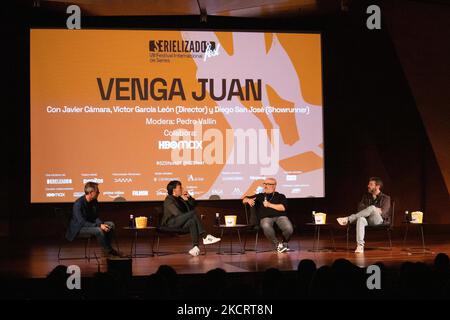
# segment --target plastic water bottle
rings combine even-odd
[[[130,215],[129,220],[129,226],[130,228],[134,228],[135,226],[134,216],[132,215]]]
[[[152,226],[153,222],[152,219],[153,221],[153,216],[151,215],[149,215],[147,221],[148,221],[148,225],[149,227]]]
[[[405,220],[406,222],[410,222],[410,220],[411,220],[409,215],[409,211],[405,211]]]
[[[218,226],[220,225],[220,213],[217,212],[216,214],[215,221],[215,225]]]
[[[315,211],[312,211],[312,215],[313,223],[315,223]]]

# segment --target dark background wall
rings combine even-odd
[[[273,20],[209,17],[207,23],[201,23],[197,17],[83,17],[82,28],[186,28],[205,29],[322,31],[323,66],[326,198],[289,199],[290,216],[299,227],[310,220],[312,210],[328,212],[331,217],[352,213],[365,189],[369,176],[379,176],[385,181],[385,191],[396,200],[396,223],[401,224],[403,210],[423,210],[427,222],[441,225],[450,223],[449,194],[429,136],[417,107],[412,90],[391,36],[391,31],[387,28],[382,6],[382,29],[371,31],[366,28],[365,5],[353,5],[348,12],[330,16]],[[2,108],[2,158],[3,165],[1,201],[4,205],[0,213],[0,234],[20,239],[57,236],[59,227],[53,215],[54,204],[29,204],[29,27],[65,27],[66,15],[47,13],[21,4],[2,7],[3,64],[2,93],[7,99]],[[159,202],[136,203],[110,203],[102,205],[103,218],[114,220],[118,225],[126,225],[129,214],[150,215]],[[199,209],[208,226],[212,223],[214,212],[242,213],[243,209],[238,200],[200,202]],[[431,44],[449,52],[449,40],[435,36]],[[434,66],[448,67],[450,61],[436,60],[431,56],[427,61]],[[445,95],[435,92],[432,97],[448,107]],[[433,108],[433,104],[421,101],[422,108]],[[449,114],[434,113],[437,121]],[[403,31],[398,27],[395,38],[401,37]],[[433,13],[423,18],[433,20]],[[70,209],[70,204],[59,205]],[[434,10],[443,10],[439,5]],[[435,28],[429,32],[440,32]],[[80,132],[80,142],[84,138]]]

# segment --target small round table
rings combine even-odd
[[[402,251],[406,251],[408,255],[417,254],[434,254],[434,253],[430,248],[426,247],[424,233],[424,225],[426,225],[426,223],[414,223],[410,221],[404,221],[403,223],[405,226],[405,231],[403,240]],[[420,247],[406,247],[406,243],[407,239],[409,226],[415,226],[419,229],[420,233],[422,246]]]
[[[336,251],[336,250],[333,231],[333,225],[330,223],[321,224],[311,223],[307,223],[306,225],[312,226],[316,227],[314,229],[314,236],[313,249],[308,250],[308,251],[313,252],[323,252]],[[329,229],[331,238],[333,245],[333,250],[332,250],[325,248],[319,248],[320,236],[320,231],[321,227],[325,227]]]
[[[138,237],[139,232],[142,232],[156,230],[156,227],[149,226],[144,228],[129,227],[125,227],[122,229],[132,231],[134,232],[134,236],[132,239],[130,254],[130,257],[134,258],[141,257],[154,256],[153,243],[153,241],[151,245],[151,253],[137,253],[137,248],[136,250]],[[134,255],[133,252],[133,248],[134,250]]]
[[[224,224],[214,226],[221,229],[221,233],[220,238],[223,239],[219,243],[218,251],[217,254],[228,254],[230,255],[245,254],[245,252],[241,239],[240,230],[248,227],[248,225],[246,224],[237,224],[232,226],[228,226]],[[240,249],[242,250],[235,252],[233,252],[233,238],[232,234],[229,238],[230,238],[230,251],[222,251],[221,248],[221,242],[223,241],[224,231],[229,231],[229,234],[233,233],[234,230],[237,233],[239,241]]]

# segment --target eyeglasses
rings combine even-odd
[[[263,185],[268,186],[273,186],[276,184],[274,183],[263,183]]]

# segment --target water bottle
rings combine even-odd
[[[315,211],[312,211],[312,218],[314,224],[315,222]]]
[[[147,221],[148,221],[148,225],[149,227],[152,226],[153,222],[153,220],[152,222],[153,216],[151,215],[149,215]]]
[[[220,213],[216,213],[215,221],[215,225],[218,226],[220,225]]]
[[[411,221],[411,217],[409,215],[409,211],[405,211],[405,220],[406,222],[410,222]]]
[[[130,215],[129,220],[129,226],[130,228],[134,228],[135,227],[134,216],[132,215]]]

